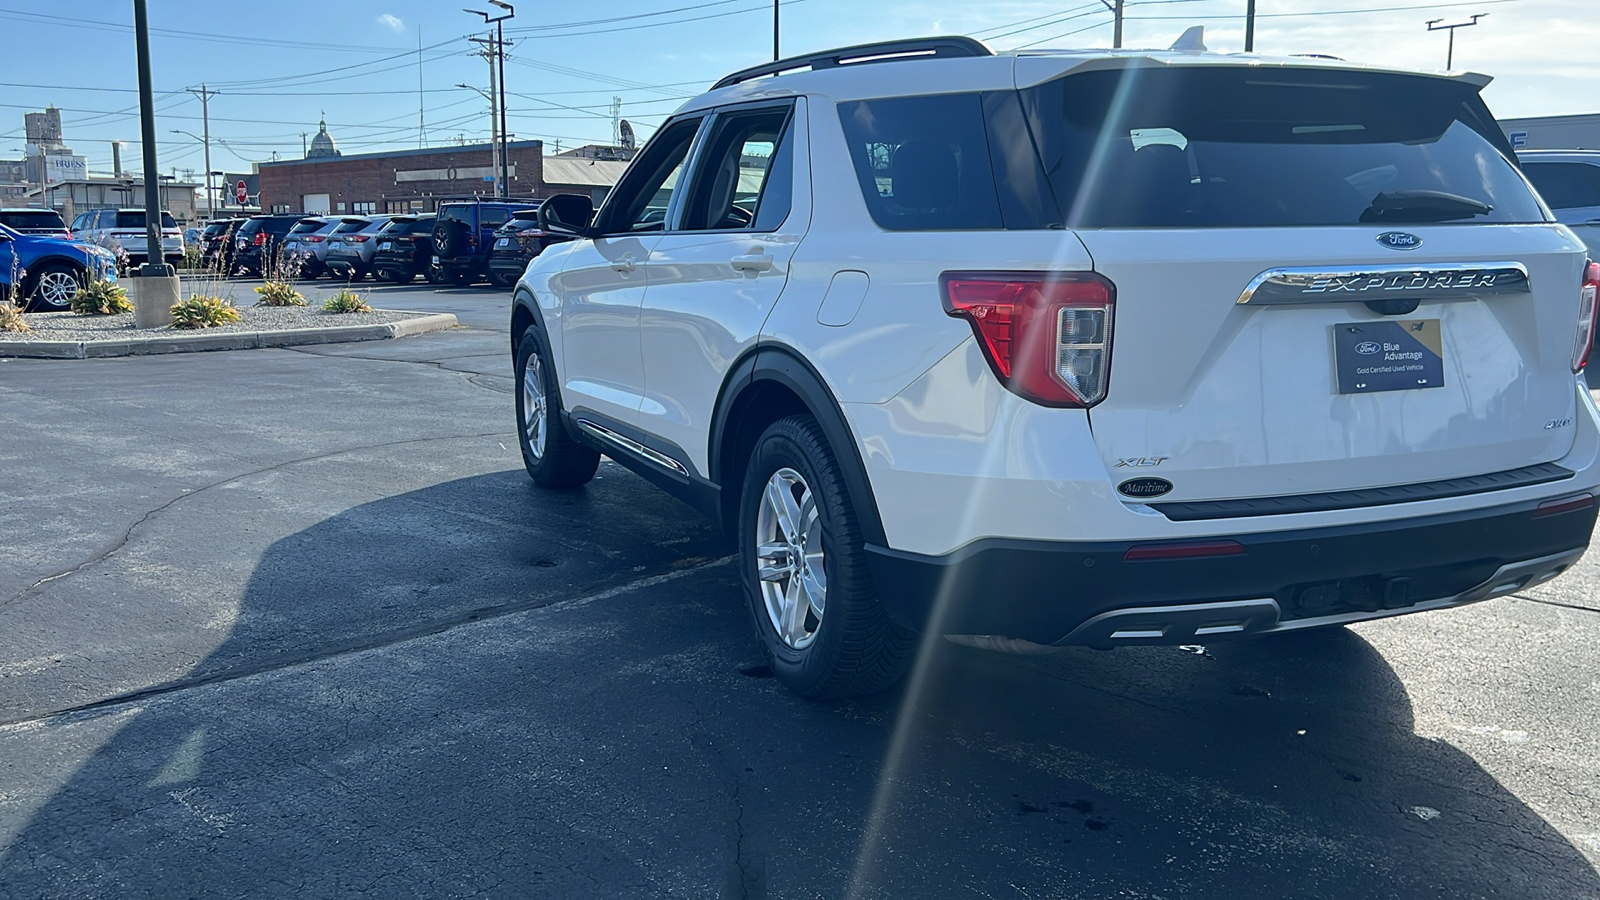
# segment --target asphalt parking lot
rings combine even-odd
[[[515,446],[503,293],[419,285],[373,288],[373,306],[455,313],[465,328],[400,341],[105,360],[0,362],[0,897],[385,897],[1600,898],[1600,570],[1592,555],[1564,579],[1508,599],[1323,634],[1202,647],[1000,657],[933,641],[906,689],[864,702],[819,706],[788,695],[761,666],[724,541],[690,510],[611,462],[580,492],[539,492],[524,475]]]

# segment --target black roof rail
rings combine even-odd
[[[712,91],[757,78],[799,69],[815,70],[862,63],[921,58],[981,57],[995,55],[985,44],[967,36],[941,36],[864,44],[788,58],[743,69],[724,77],[713,85]]]

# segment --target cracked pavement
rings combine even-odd
[[[453,312],[469,327],[400,341],[110,360],[0,362],[0,705],[0,898],[286,896],[571,897],[1600,898],[1599,565],[1588,557],[1569,575],[1518,597],[1315,635],[1211,646],[1011,658],[930,641],[924,678],[906,690],[856,703],[818,706],[785,693],[760,663],[725,542],[691,511],[612,463],[584,491],[540,492],[523,475],[513,439],[505,301],[489,290],[375,289],[375,305]]]

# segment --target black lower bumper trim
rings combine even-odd
[[[1127,561],[1123,557],[1136,542],[1060,542],[987,539],[945,556],[925,556],[868,545],[868,561],[880,596],[896,622],[919,631],[932,627],[943,633],[995,635],[1046,644],[1057,643],[1093,617],[1117,610],[1260,599],[1273,600],[1283,621],[1337,619],[1340,615],[1394,613],[1469,594],[1510,565],[1563,555],[1587,547],[1597,512],[1594,506],[1535,518],[1536,501],[1475,511],[1311,530],[1212,536],[1238,542],[1244,552],[1224,556]]]

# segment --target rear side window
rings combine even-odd
[[[353,233],[362,231],[370,225],[370,222],[363,220],[349,220],[341,222],[331,233],[338,234]]]
[[[840,102],[838,110],[865,201],[875,223],[891,230],[999,229],[1003,224],[989,152],[980,93]]]
[[[1529,162],[1523,164],[1523,171],[1549,206],[1553,209],[1571,209],[1589,207],[1600,207],[1600,167],[1581,163],[1539,163]]]
[[[503,208],[485,207],[480,209],[480,228],[497,229],[510,219],[510,211]]]
[[[449,221],[462,222],[471,225],[472,221],[472,207],[458,205],[440,207],[437,214],[437,219],[440,223]]]
[[[1139,67],[1074,74],[1019,93],[1064,223],[1072,227],[1238,227],[1382,224],[1543,222],[1545,215],[1510,161],[1504,140],[1473,87],[1437,78],[1357,71],[1236,68],[1205,69]]]
[[[328,223],[320,220],[302,220],[292,228],[290,233],[297,234],[302,234],[313,233],[322,229]]]

